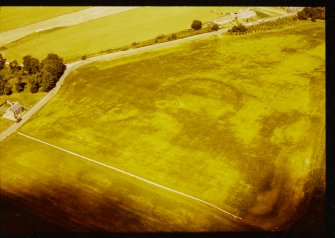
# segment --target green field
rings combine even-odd
[[[51,18],[70,13],[88,8],[86,7],[45,7],[47,6],[41,7],[32,7],[22,6],[20,7],[0,7],[0,32],[20,27],[30,24],[45,20]]]
[[[161,34],[167,34],[182,30],[189,29],[193,20],[198,19],[205,22],[215,18],[227,12],[232,12],[241,9],[241,7],[143,7],[113,15],[74,26],[46,31],[32,34],[19,40],[6,45],[7,50],[4,53],[7,59],[11,60],[15,59],[21,61],[23,56],[30,54],[35,57],[42,59],[50,52],[50,48],[55,53],[63,57],[66,61],[70,61],[84,55],[95,53],[111,48],[115,48],[127,45],[131,45],[133,42],[137,42],[153,38]]]
[[[316,155],[324,150],[324,139],[320,134],[324,128],[325,82],[325,27],[323,21],[312,22],[308,21],[285,29],[240,36],[222,35],[115,60],[95,63],[79,68],[68,77],[59,93],[26,124],[21,128],[20,132],[91,158],[207,201],[243,217],[257,225],[267,228],[282,224],[295,212],[299,203],[309,191],[303,181],[308,181],[310,173],[318,164],[319,159]],[[26,185],[16,184],[22,177],[20,167],[15,173],[10,169],[17,162],[25,173],[31,168],[42,171],[51,163],[49,171],[30,175],[36,177],[29,186],[39,187],[46,193],[54,194],[44,180],[56,183],[60,180],[64,181],[71,172],[74,177],[88,173],[86,165],[74,164],[76,159],[63,152],[32,141],[16,134],[0,144],[7,150],[1,150],[1,179],[6,188],[1,188],[17,194],[25,190]],[[80,180],[72,186],[82,189],[92,183],[92,195],[108,193],[108,186],[96,184],[109,183],[108,177],[98,173]],[[113,186],[112,194],[122,194],[122,199],[130,199],[126,190],[122,192],[123,186]],[[185,212],[191,221],[199,221],[194,218],[199,210]],[[143,209],[140,216],[147,218],[153,216],[148,209]],[[65,177],[59,176],[60,168],[51,169],[58,165],[66,168]],[[197,230],[192,226],[181,221],[180,225],[187,230]],[[148,206],[146,198],[137,203],[136,207]],[[164,197],[166,192],[157,189],[157,196]],[[138,188],[136,197],[147,192]],[[150,206],[160,206],[153,200],[149,200]],[[203,229],[214,230],[215,223]],[[70,215],[64,207],[59,209]],[[209,225],[205,217],[203,223]],[[15,158],[12,153],[19,153]]]

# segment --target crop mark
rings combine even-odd
[[[73,152],[63,148],[46,142],[30,136],[19,132],[17,132],[17,134],[38,142],[49,146],[65,152],[88,161],[99,165],[113,170],[118,172],[129,176],[139,180],[157,187],[166,190],[183,196],[189,198],[207,205],[220,211],[236,219],[241,220],[242,220],[242,218],[235,215],[210,203],[198,198],[178,191],[167,187],[149,180],[117,168],[101,162],[92,159],[79,154]]]

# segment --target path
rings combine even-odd
[[[242,220],[242,218],[235,215],[210,203],[193,196],[183,193],[154,182],[141,177],[125,171],[109,165],[92,159],[79,154],[73,152],[63,148],[46,142],[38,139],[19,132],[18,133],[19,135],[38,142],[44,144],[62,151],[88,161],[99,165],[113,170],[126,175],[132,177],[136,179],[152,185],[165,190],[178,194],[197,201],[207,205],[226,214],[227,215],[231,216],[235,219]]]
[[[0,46],[3,46],[11,42],[19,39],[32,33],[59,27],[64,27],[76,25],[82,23],[93,20],[103,17],[119,13],[125,11],[131,10],[138,7],[92,7],[87,9],[76,12],[63,15],[42,21],[17,28],[5,31],[0,33]]]

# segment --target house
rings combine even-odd
[[[19,119],[19,114],[24,110],[23,106],[19,103],[17,102],[13,102],[7,101],[7,102],[10,106],[6,111],[4,115],[2,116],[5,118],[14,121],[18,121]]]
[[[286,8],[289,14],[290,13],[299,11],[303,9],[303,7],[286,7]]]

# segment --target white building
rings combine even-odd
[[[24,110],[23,106],[19,103],[17,102],[13,102],[7,101],[7,102],[10,106],[3,115],[2,117],[7,119],[10,120],[14,121],[18,121],[19,117],[19,114]]]

